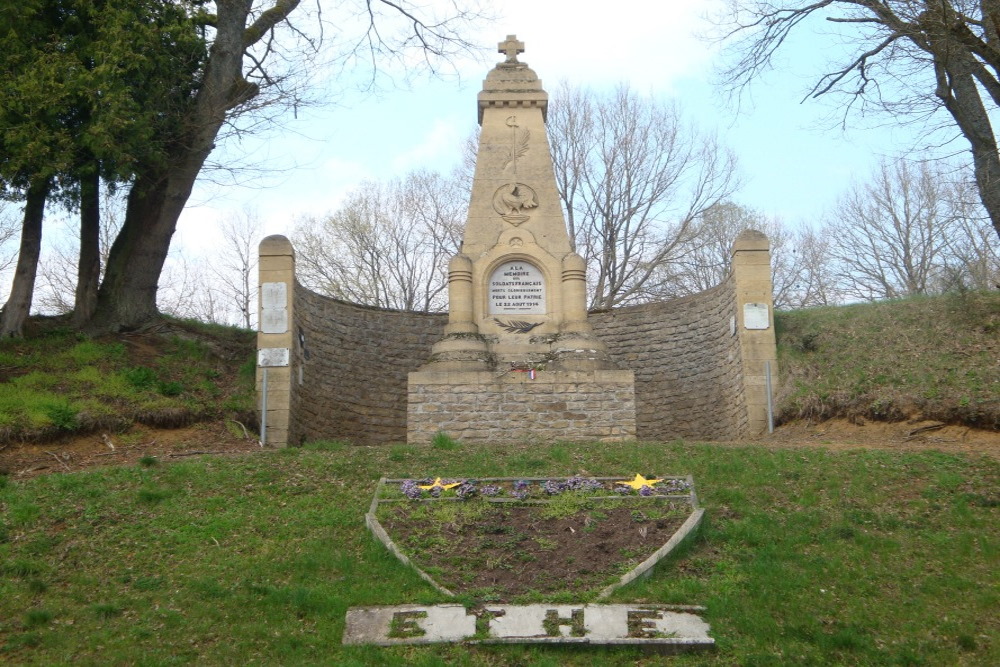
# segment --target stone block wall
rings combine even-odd
[[[296,284],[294,318],[296,338],[295,361],[301,370],[292,386],[296,396],[290,441],[341,440],[362,443],[404,442],[406,438],[407,375],[426,362],[432,345],[440,338],[447,315],[388,310],[361,306],[322,296]]]
[[[773,307],[770,301],[769,263],[766,238],[744,237],[734,256],[734,272],[723,284],[705,292],[674,300],[592,313],[589,318],[596,334],[606,343],[616,365],[635,374],[636,437],[643,440],[696,439],[732,439],[759,433],[766,428],[766,396],[763,390],[764,363],[771,363],[773,377],[778,375],[774,364]],[[273,370],[269,394],[269,420],[273,429],[267,442],[279,446],[320,439],[340,439],[358,443],[403,442],[407,435],[407,376],[427,361],[433,344],[441,338],[448,315],[395,311],[360,306],[319,295],[295,283],[290,283],[288,308],[293,325],[287,336],[261,335],[261,347],[291,347],[290,367]],[[749,330],[744,325],[744,306],[768,306],[770,322],[766,330]],[[288,279],[294,270],[292,258],[262,272],[261,283]],[[281,412],[288,414],[286,437]],[[294,258],[289,243],[286,255]],[[284,398],[273,394],[287,392]]]
[[[731,276],[726,282],[708,291],[687,297],[594,313],[589,317],[596,334],[607,344],[613,361],[635,373],[637,437],[641,440],[666,440],[678,438],[733,439],[746,434],[747,418],[740,358],[740,342],[732,323],[736,310],[735,282]]]
[[[412,443],[429,442],[439,430],[451,434],[460,433],[462,442],[479,443],[532,440],[545,440],[621,442],[635,439],[635,405],[632,373],[627,371],[564,371],[549,373],[541,371],[531,380],[527,373],[510,373],[499,376],[490,372],[426,372],[410,374],[408,410],[408,440]]]

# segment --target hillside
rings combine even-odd
[[[967,293],[778,313],[776,318],[781,384],[777,399],[780,424],[805,419],[819,421],[840,417],[854,421],[932,420],[990,430],[1000,429],[1000,292]]]
[[[240,451],[256,446],[253,390],[254,334],[248,331],[169,319],[142,331],[91,340],[68,329],[60,318],[34,319],[27,341],[0,341],[0,473],[29,470],[49,471],[133,460],[150,455],[181,456],[200,451]],[[781,384],[776,399],[779,434],[771,440],[808,440],[812,434],[802,432],[802,425],[824,422],[823,434],[839,423],[867,424],[865,437],[841,433],[841,439],[867,442],[892,436],[873,427],[872,422],[906,422],[904,436],[931,421],[982,430],[977,439],[989,441],[1000,426],[1000,293],[967,293],[940,297],[802,310],[776,314]]]

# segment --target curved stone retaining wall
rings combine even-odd
[[[294,282],[294,251],[286,238],[275,235],[261,243],[261,330],[258,336],[258,378],[259,406],[263,411],[266,393],[267,443],[281,446],[323,439],[338,439],[361,443],[404,442],[407,437],[407,376],[427,361],[433,345],[442,335],[447,315],[370,308],[321,296]],[[592,325],[621,369],[635,371],[636,436],[643,440],[696,439],[732,439],[760,433],[767,427],[765,376],[777,375],[768,245],[765,235],[746,231],[734,245],[732,275],[721,285],[693,296],[590,314]],[[269,373],[268,391],[263,392],[263,373]]]
[[[360,443],[406,442],[407,374],[426,362],[432,345],[441,337],[447,315],[388,310],[365,307],[322,296],[296,284],[294,318],[298,343],[295,356],[301,365],[301,383],[295,382],[292,390],[297,394],[292,417],[291,442],[326,440],[343,440]]]
[[[634,371],[637,438],[641,440],[666,440],[679,438],[730,439],[745,434],[747,423],[740,359],[739,341],[729,322],[735,311],[735,292],[731,278],[714,289],[693,296],[590,314],[590,319],[596,333],[608,346],[612,359],[623,368]]]
[[[432,344],[440,338],[446,315],[374,309],[325,297],[296,284],[294,291],[295,361],[300,367],[293,382],[291,442],[338,439],[361,443],[406,441],[407,375],[426,361]],[[637,438],[647,440],[683,438],[728,439],[744,434],[747,419],[742,389],[738,338],[731,334],[729,319],[734,311],[735,294],[730,281],[712,290],[694,296],[591,314],[594,330],[607,344],[614,360],[622,369],[635,371]]]

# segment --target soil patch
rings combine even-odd
[[[774,434],[766,434],[750,442],[770,447],[820,447],[836,450],[863,449],[880,449],[905,452],[934,450],[965,455],[979,455],[1000,458],[1000,431],[975,428],[916,418],[909,420],[894,422],[869,421],[862,419],[835,419],[818,422],[800,421],[785,424],[775,429]]]
[[[207,454],[218,455],[241,454],[262,450],[252,433],[244,434],[243,426],[233,421],[201,423],[179,429],[164,429],[136,426],[123,433],[110,434],[102,433],[66,438],[46,443],[7,443],[0,446],[0,474],[6,474],[15,479],[24,479],[43,474],[74,472],[96,467],[134,465],[143,457],[151,456],[166,461]]]
[[[602,589],[645,560],[668,541],[691,513],[691,506],[647,499],[633,498],[604,501],[594,500],[570,516],[545,518],[542,505],[526,505],[480,501],[438,501],[403,503],[380,507],[379,521],[400,549],[420,568],[428,573],[441,585],[458,594],[467,593],[488,602],[509,602],[521,594],[569,591],[577,595]],[[436,503],[460,506],[445,520],[424,506]]]

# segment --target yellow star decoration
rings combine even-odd
[[[419,488],[426,490],[430,490],[435,487],[439,487],[445,490],[460,486],[460,482],[449,484],[444,484],[441,478],[437,477],[432,484],[428,485],[419,485]]]
[[[639,491],[644,486],[653,487],[654,484],[663,480],[661,479],[652,479],[648,480],[639,474],[636,474],[634,479],[630,481],[624,481],[620,483]]]

